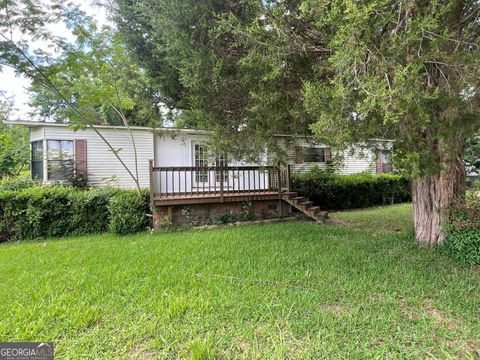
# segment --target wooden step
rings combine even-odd
[[[313,204],[313,202],[311,201],[307,201],[300,203],[297,205],[305,207],[309,209]]]
[[[281,194],[284,196],[288,196],[290,198],[294,197],[298,197],[298,193],[297,192],[293,192],[289,191],[291,192],[285,192]]]
[[[283,200],[285,201],[302,212],[307,216],[318,222],[323,222],[327,217],[326,212],[322,211],[319,206],[312,206],[314,205],[312,201],[310,201],[304,197],[298,196],[297,192],[289,192],[283,194]]]

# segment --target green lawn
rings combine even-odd
[[[320,225],[297,222],[139,235],[130,237],[104,235],[0,245],[0,341],[55,341],[57,358],[106,358],[221,358],[275,359],[294,358],[478,358],[480,354],[480,270],[462,269],[436,251],[419,248],[411,239],[408,222],[409,206],[401,205],[387,208],[335,214],[338,225]]]

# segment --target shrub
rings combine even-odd
[[[107,207],[111,198],[121,190],[110,188],[97,188],[95,189],[80,191],[76,191],[72,193],[72,201],[71,205],[72,209],[72,216],[71,220],[72,224],[72,233],[80,235],[84,234],[104,232],[108,231],[110,220],[110,214]]]
[[[338,210],[367,207],[411,201],[410,181],[408,178],[399,175],[391,174],[373,174],[365,173],[350,175],[339,175],[325,172],[316,168],[304,174],[296,174],[292,176],[292,186],[293,190],[313,201],[315,205],[319,206],[323,209],[332,210]]]
[[[449,210],[449,214],[447,224],[443,229],[446,237],[444,248],[449,255],[461,263],[470,266],[480,264],[480,199],[471,197],[464,201],[455,201]]]
[[[31,239],[50,236],[62,236],[72,234],[85,234],[105,231],[108,225],[108,213],[106,205],[113,191],[99,190],[82,191],[66,186],[49,186],[47,187],[36,187],[15,191],[8,191],[0,192],[0,213],[2,220],[0,224],[0,231],[3,235],[2,240],[12,239],[14,240]]]
[[[0,241],[31,239],[54,236],[63,236],[73,234],[87,234],[104,232],[111,228],[116,230],[120,228],[120,218],[123,211],[131,212],[132,216],[122,216],[131,219],[143,218],[147,217],[147,221],[141,224],[141,231],[148,225],[148,194],[143,191],[141,201],[135,193],[137,202],[131,200],[132,191],[109,188],[95,188],[87,190],[82,190],[67,186],[48,186],[44,187],[34,187],[16,191],[0,191]],[[125,226],[130,227],[130,232],[135,231],[139,228],[135,224],[124,222]]]
[[[11,191],[20,190],[37,186],[39,186],[39,183],[30,179],[29,175],[22,175],[22,176],[10,178],[11,177],[0,179],[0,191]]]
[[[149,211],[148,191],[142,191],[142,195],[140,198],[135,190],[124,190],[114,195],[108,203],[108,208],[110,215],[110,231],[117,234],[123,235],[130,234],[146,230],[149,226],[149,219],[148,215]]]
[[[238,219],[238,218],[235,214],[227,213],[219,213],[221,214],[216,214],[213,218],[213,224],[218,225],[222,225],[236,222]]]

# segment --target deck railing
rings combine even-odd
[[[267,194],[278,193],[280,197],[282,192],[290,189],[290,167],[282,168],[275,166],[236,166],[218,167],[214,166],[188,167],[156,167],[150,160],[150,189],[152,200],[168,200],[176,198],[220,197],[221,202],[225,196]]]

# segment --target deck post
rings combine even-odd
[[[151,158],[149,161],[149,168],[150,194],[150,206],[153,212],[154,206],[154,187],[153,168],[153,161]]]
[[[219,171],[220,173],[220,202],[224,203],[224,169],[222,166]]]
[[[281,174],[281,168],[280,163],[277,167],[277,176],[278,196],[278,209],[280,219],[282,216],[283,218],[283,204],[282,193]]]
[[[291,192],[291,181],[290,177],[291,171],[291,165],[289,164],[287,164],[286,180],[287,184],[287,191],[290,192]]]

